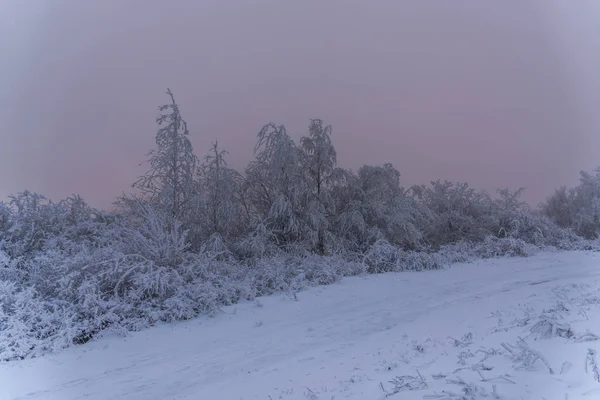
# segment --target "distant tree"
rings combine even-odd
[[[600,166],[592,172],[580,171],[580,184],[573,188],[569,189],[563,186],[558,189],[540,205],[540,210],[542,214],[549,218],[560,227],[565,228],[570,228],[576,234],[587,239],[593,239],[600,236]]]
[[[591,173],[584,171],[580,171],[580,184],[575,188],[573,201],[574,221],[574,229],[580,235],[587,238],[597,238],[600,234],[600,166]]]
[[[4,234],[5,247],[8,253],[13,257],[27,257],[38,251],[42,250],[47,241],[54,237],[58,236],[62,231],[62,221],[60,218],[59,206],[40,194],[25,191],[16,195],[9,195],[9,205],[12,210],[11,216],[6,215],[8,229]]]
[[[0,201],[0,242],[7,240],[8,236],[8,232],[13,223],[12,218],[12,211],[7,203]]]
[[[485,191],[477,191],[469,187],[467,183],[455,183],[437,180],[431,183],[430,187],[423,186],[413,190],[419,197],[421,202],[436,216],[432,221],[424,227],[427,242],[435,248],[445,244],[454,243],[462,240],[474,242],[480,241],[490,234],[492,200]]]
[[[494,209],[490,211],[493,212],[495,219],[495,224],[493,233],[501,237],[512,236],[519,236],[519,231],[524,228],[524,223],[523,219],[528,215],[529,207],[527,203],[522,201],[521,198],[524,188],[520,188],[514,192],[506,188],[496,190],[499,198],[494,201]]]
[[[554,193],[546,199],[547,200],[540,205],[540,209],[543,215],[548,217],[561,227],[565,228],[569,228],[573,227],[573,211],[574,191],[568,189],[564,186],[559,187],[561,188],[556,189]]]
[[[155,118],[159,128],[156,135],[156,148],[149,152],[148,156],[149,170],[133,184],[133,187],[140,190],[147,200],[167,212],[172,220],[184,221],[185,215],[194,196],[197,186],[194,180],[198,161],[193,151],[186,122],[182,117],[177,103],[171,90],[167,89],[167,94],[172,102],[159,107],[160,114]]]

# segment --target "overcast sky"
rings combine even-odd
[[[468,182],[478,188],[527,187],[526,199],[535,204],[562,184],[575,185],[579,171],[600,165],[600,5],[596,1],[516,0],[485,2],[478,0],[431,1],[415,0],[101,0],[4,0],[0,2],[0,196],[28,188],[56,200],[78,192],[94,206],[106,207],[142,173],[138,165],[154,144],[156,107],[167,100],[163,90],[171,87],[188,122],[197,155],[203,156],[214,139],[230,152],[230,165],[242,169],[250,159],[259,127],[271,121],[284,124],[296,139],[307,131],[309,118],[321,118],[331,125],[341,166],[356,169],[361,165],[391,162],[401,171],[403,184],[425,183],[438,178]]]

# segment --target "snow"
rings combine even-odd
[[[459,399],[495,398],[495,392],[503,399],[591,399],[600,397],[600,383],[595,380],[592,366],[585,370],[588,348],[599,350],[600,341],[583,342],[585,331],[600,334],[600,252],[544,252],[528,258],[507,258],[460,264],[438,271],[392,273],[345,279],[334,285],[314,288],[298,293],[295,298],[282,294],[224,308],[220,313],[180,323],[159,326],[122,337],[111,336],[40,358],[0,364],[0,399],[129,399],[230,399],[234,400],[351,399],[371,400],[384,399],[387,392],[390,399]],[[520,337],[546,360],[554,374],[539,359],[526,369],[527,358],[511,360],[507,349],[516,349]],[[539,338],[530,332],[538,322],[546,320],[570,328],[568,337]],[[465,395],[460,380],[484,391],[470,397]],[[389,383],[397,377],[398,386],[410,382],[415,390],[404,387],[394,395],[394,384]]]

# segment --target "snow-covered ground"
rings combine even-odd
[[[346,279],[335,285],[310,289],[295,296],[277,295],[223,309],[218,315],[157,327],[125,337],[108,337],[43,358],[0,364],[0,399],[144,399],[230,399],[234,400],[351,399],[462,399],[496,398],[505,399],[600,399],[600,383],[594,378],[593,351],[600,349],[593,333],[600,334],[600,253],[584,252],[543,253],[530,258],[489,260],[457,265],[442,271],[394,273]]]

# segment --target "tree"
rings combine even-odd
[[[484,191],[477,191],[469,187],[467,183],[455,183],[437,180],[431,183],[430,187],[413,188],[413,192],[419,197],[421,201],[435,216],[434,220],[424,227],[426,239],[435,248],[446,244],[458,242],[462,240],[476,242],[481,241],[490,234],[489,228],[491,224],[491,212],[492,202],[488,194]]]
[[[548,198],[545,202],[540,205],[541,212],[559,226],[563,228],[570,228],[578,235],[587,239],[594,239],[600,236],[600,166],[592,172],[580,171],[580,183],[574,188],[568,189],[564,186],[556,190],[554,194]]]
[[[266,227],[263,231],[268,233],[269,237],[274,238],[279,246],[289,248],[293,245],[303,246],[308,236],[306,223],[303,217],[305,205],[306,189],[301,170],[301,154],[297,146],[289,136],[284,126],[270,123],[262,128],[258,135],[258,139],[255,149],[255,158],[246,169],[246,180],[247,198],[254,210],[261,218],[254,218],[255,221],[262,220]]]
[[[331,183],[336,171],[337,154],[331,140],[331,133],[332,129],[331,125],[324,125],[322,120],[318,119],[312,119],[309,126],[309,135],[301,138],[300,142],[302,151],[302,168],[311,197],[309,205],[312,220],[317,231],[317,240],[316,249],[318,253],[325,254],[325,231],[328,225],[327,213],[327,209],[331,204],[326,192],[327,184]]]
[[[171,102],[159,107],[160,114],[155,118],[159,128],[156,135],[156,142],[157,148],[149,152],[148,156],[149,170],[132,185],[135,189],[139,189],[148,200],[156,205],[168,214],[173,222],[176,220],[183,221],[192,199],[196,194],[196,185],[194,179],[198,160],[194,154],[186,122],[182,117],[172,91],[168,88],[166,93],[170,98]]]
[[[219,149],[218,142],[214,142],[211,150],[209,154],[205,156],[204,161],[200,168],[200,175],[203,187],[205,216],[205,224],[214,233],[227,236],[235,232],[239,226],[242,219],[241,204],[238,198],[242,179],[241,175],[236,171],[228,167],[225,158],[227,151]]]
[[[520,200],[521,196],[525,189],[521,188],[513,192],[506,188],[496,190],[499,198],[494,201],[494,210],[492,210],[495,218],[496,232],[493,232],[500,237],[517,236],[525,229],[524,221],[530,213],[530,211],[527,203]]]
[[[597,238],[600,234],[600,166],[591,173],[580,171],[580,183],[575,189],[575,196],[573,201],[574,215],[574,227],[577,233],[584,237],[591,239]]]
[[[564,185],[555,190],[554,194],[549,197],[545,202],[540,205],[541,213],[553,220],[558,226],[565,228],[571,228],[573,225],[573,203],[575,194],[575,190],[569,190]]]
[[[342,184],[336,184],[332,190],[336,205],[337,214],[335,220],[335,229],[337,234],[349,245],[352,250],[362,252],[378,240],[383,239],[395,245],[407,248],[414,248],[418,246],[422,236],[418,226],[424,225],[428,217],[427,209],[417,202],[413,197],[409,197],[400,185],[400,174],[390,163],[382,166],[362,166],[356,175],[347,171]]]

